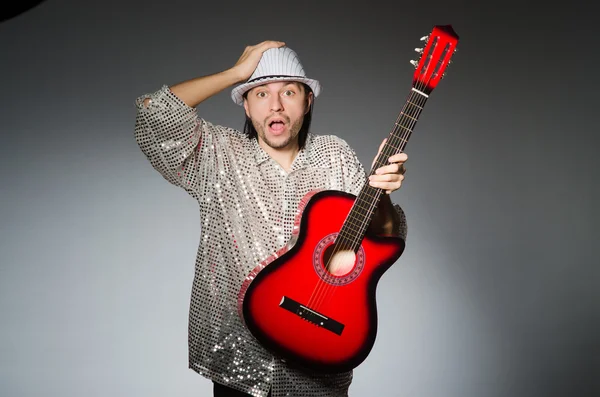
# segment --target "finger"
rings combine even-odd
[[[389,182],[382,182],[374,180],[370,181],[369,180],[369,185],[373,187],[392,192],[399,189],[402,185],[401,181],[393,182],[395,183]]]
[[[396,174],[400,172],[401,170],[401,164],[395,163],[389,165],[383,166],[377,169],[375,173],[379,175],[386,174]]]
[[[285,43],[281,41],[267,40],[258,45],[259,48],[265,50],[269,48],[280,47],[284,45]]]
[[[379,147],[378,151],[378,155],[380,153],[384,146],[387,140],[387,138],[384,138],[382,142]]]
[[[378,156],[380,155],[381,151],[383,148],[387,140],[387,138],[385,138],[381,143],[378,149],[377,155],[373,158],[371,166],[372,167],[374,166]]]
[[[404,178],[401,176],[397,176],[396,178],[388,180],[389,179],[369,179],[369,183],[371,186],[389,189],[389,188],[393,188],[394,189],[399,187],[402,183]]]
[[[397,174],[404,175],[405,172],[406,174],[406,167],[401,163],[394,163],[392,164],[377,168],[374,173],[378,175],[389,174]]]
[[[408,155],[407,154],[402,152],[394,155],[389,158],[389,162],[396,163],[400,162],[402,163],[407,161],[408,157]]]
[[[386,183],[391,182],[393,183],[397,181],[401,181],[405,179],[404,175],[396,173],[386,173],[388,174],[377,175],[373,175],[369,176],[369,181]]]

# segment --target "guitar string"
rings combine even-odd
[[[392,148],[398,150],[400,146],[396,147],[399,144],[406,143],[410,134],[412,133],[420,112],[422,109],[425,101],[420,95],[416,97],[412,90],[408,102],[409,103],[417,102],[422,106],[416,105],[414,108],[407,105],[400,115],[395,125],[394,134],[399,131],[398,126],[402,128],[400,136],[392,134],[386,143]],[[335,293],[339,289],[333,286],[324,289],[316,306],[319,308],[324,301],[330,301]],[[349,241],[350,245],[348,248],[356,246],[366,230],[368,217],[365,217],[359,227],[360,233],[356,234],[353,240]],[[376,203],[379,201],[379,197],[383,194],[383,189],[376,189],[374,199],[368,207],[365,215],[375,210]],[[384,158],[388,158],[395,153],[389,153],[384,149],[381,154]],[[410,120],[407,127],[401,122],[407,120],[404,116],[408,116]],[[354,270],[359,258],[355,258],[351,271]],[[359,208],[363,208],[359,202]],[[347,240],[348,236],[343,236]]]
[[[397,148],[392,142],[398,140],[400,145],[404,142],[407,143],[426,101],[426,98],[411,89],[407,100],[395,123],[393,130],[384,147],[374,164],[375,167],[379,162],[378,160],[384,156],[388,158],[392,155],[387,153],[386,149],[390,147]],[[333,295],[339,286],[334,285],[319,278],[307,305],[317,311],[324,301],[331,299]],[[335,242],[334,248],[325,266],[325,277],[339,277],[332,275],[329,271],[330,260],[340,251],[347,250],[363,239],[359,236],[363,233],[358,233],[354,241],[350,240],[350,246],[346,247],[341,243]],[[367,214],[375,209],[379,199],[378,197],[377,200],[373,200],[369,206]],[[422,104],[415,106],[414,113],[410,112],[412,108],[407,112],[408,105],[414,102]],[[403,116],[408,116],[409,120],[409,128],[401,124]],[[421,85],[415,83],[415,89],[422,91],[428,82]],[[366,216],[359,225],[359,230],[363,229],[366,225]],[[399,139],[395,134],[398,130],[398,126],[405,131],[401,133]],[[380,188],[376,189],[376,196],[381,196],[383,189]],[[357,205],[362,209],[357,199],[353,206]],[[371,174],[373,174],[376,167],[371,168]],[[430,60],[425,70],[432,64]],[[355,262],[351,271],[356,267],[356,257]],[[349,272],[340,277],[348,276]],[[387,161],[382,164],[387,166]],[[346,237],[342,236],[341,241]],[[418,98],[415,102],[413,98]],[[351,226],[353,222],[348,222]]]
[[[415,109],[416,113],[412,115],[417,117],[408,117],[414,121],[409,122],[410,127],[406,129],[408,132],[401,133],[400,144],[403,140],[406,144],[414,128],[428,97],[417,93],[418,97],[417,102],[422,104],[417,106],[420,110]],[[411,89],[409,97],[395,124],[394,133],[398,126],[401,126],[400,122],[403,115],[407,115],[404,111],[408,103],[413,103],[409,100],[415,95],[415,92]],[[424,87],[429,84],[434,75],[433,71],[425,84],[420,80],[418,81],[422,83],[422,85],[416,84],[414,88],[422,92],[424,91]],[[424,73],[427,73],[428,68],[430,67],[432,63],[433,55],[431,55],[430,60],[424,69]],[[356,235],[355,241],[351,241],[352,244],[355,245],[362,239],[361,235]],[[336,286],[331,286],[332,294],[325,294],[330,296],[327,298],[330,299],[337,290]],[[371,205],[369,211],[373,211],[377,204],[379,200],[374,200]],[[384,190],[380,188],[376,190],[376,194],[380,197]],[[362,227],[366,227],[366,218],[363,218],[363,223]],[[392,132],[390,141],[396,137]],[[383,155],[383,153],[376,159],[376,163],[379,158]],[[375,167],[372,167],[371,174],[374,171]],[[387,158],[391,156],[386,155]],[[320,302],[319,304],[316,306],[320,306]]]
[[[397,145],[406,142],[418,118],[422,106],[413,104],[422,100],[422,96],[411,90],[408,98],[396,121],[393,131],[387,141],[379,157],[375,161],[374,166],[380,163],[379,159],[385,157],[389,158],[392,154],[388,153],[389,148],[398,149]],[[330,292],[336,290],[338,286],[319,279],[307,304],[312,308],[318,309],[323,301],[330,298]],[[329,257],[325,266],[325,277],[336,279],[340,277],[348,276],[349,272],[342,276],[334,276],[329,272],[329,268],[332,258],[341,251],[348,250],[358,242],[348,238],[344,235],[338,235],[339,240],[334,243],[333,251]],[[348,217],[345,224],[349,225],[350,231],[357,231],[366,226],[366,220],[364,219],[356,224],[358,220]],[[365,211],[368,213],[373,210],[379,199],[372,201],[367,207],[363,207],[360,200],[356,200],[353,206]],[[401,124],[402,119],[406,116],[411,120],[408,127]],[[375,198],[368,193],[368,185],[365,192],[367,196]],[[375,191],[377,196],[383,190],[381,189]],[[396,134],[400,131],[399,127],[403,127],[399,137]],[[353,230],[354,226],[358,230]]]
[[[428,98],[411,90],[406,103],[404,107],[396,121],[391,137],[388,142],[392,148],[396,146],[390,141],[395,141],[399,139],[400,146],[404,140],[406,144],[416,124],[427,99]],[[384,190],[380,188],[375,190],[377,196],[377,200],[373,200],[368,211],[374,211],[380,197]],[[351,240],[351,245],[357,245],[362,239],[362,233],[356,235],[354,241]],[[415,88],[420,91],[423,91],[425,86],[430,83],[427,80],[427,83],[422,83],[422,85],[416,84]],[[408,116],[410,120],[407,127],[401,124],[403,116]],[[399,138],[393,133],[397,131],[398,127],[402,127],[404,131]],[[361,227],[362,232],[366,230],[367,217],[364,217]],[[330,294],[326,294],[325,298],[330,299],[337,290],[337,288],[332,288]],[[409,108],[407,113],[406,109],[409,103],[413,104],[413,101],[420,104],[413,108]],[[425,72],[427,72],[427,68],[431,65],[431,61],[425,68]],[[385,154],[384,156],[389,158],[392,154]],[[413,98],[417,98],[416,102]],[[383,165],[387,165],[386,161]],[[373,172],[375,168],[373,168],[371,174]],[[384,152],[380,155],[383,156]]]
[[[450,43],[445,43],[444,48],[437,42],[436,43],[431,50],[431,55],[428,55],[429,59],[427,63],[424,67],[423,73],[425,74],[429,73],[429,77],[425,83],[421,78],[414,88],[421,92],[425,91],[424,88],[431,83],[431,79],[439,75],[440,71],[438,69],[436,73],[437,62],[441,61],[443,57],[448,54],[443,54],[446,50],[449,51],[453,49]],[[400,145],[403,140],[407,144],[408,139],[412,133],[426,102],[428,97],[417,93],[419,99],[415,102],[421,103],[418,107],[420,110],[415,109],[415,113],[409,116],[410,120],[409,124],[410,126],[405,133],[401,134]],[[415,91],[411,89],[409,97],[406,102],[404,109],[401,111],[394,128],[394,131],[397,126],[404,127],[399,122],[403,115],[407,105],[415,95]],[[371,207],[368,211],[372,211],[378,203],[378,199],[371,202]],[[361,236],[357,236],[356,240],[351,243],[355,244],[358,243],[363,238]],[[379,197],[383,193],[383,189],[377,189],[376,193]],[[442,54],[438,54],[437,61],[434,61],[435,52],[441,52]],[[366,226],[366,218],[363,218],[364,222],[363,226]],[[392,132],[390,140],[395,138]],[[440,40],[436,36],[435,40]],[[429,72],[430,68],[434,69],[430,72]]]
[[[398,150],[403,141],[407,142],[426,100],[420,95],[411,90],[404,107],[396,120],[393,131],[387,141],[385,146],[379,156],[376,160],[374,166],[376,166],[380,158],[388,158],[395,153],[390,153],[385,149],[392,148]],[[319,279],[309,301],[309,307],[319,310],[323,303],[330,300],[339,287],[323,280]],[[325,268],[325,277],[334,279],[348,277],[350,271],[341,276],[334,276],[328,270],[331,259],[340,251],[348,250],[360,240],[363,233],[357,233],[353,240],[344,235],[338,235],[340,242],[336,241],[333,251]],[[367,196],[375,198],[367,207],[362,207],[360,201],[356,200],[353,206],[366,211],[365,215],[374,210],[379,199],[366,193]],[[350,225],[349,229],[354,232],[361,231],[367,226],[366,217],[357,224],[348,218],[346,224]],[[406,115],[409,119],[409,126],[402,125],[401,122]],[[383,189],[379,188],[375,190],[376,196],[381,196]],[[357,259],[356,257],[351,272],[355,269]],[[396,136],[400,128],[403,132]],[[357,230],[353,230],[352,226],[358,226]],[[415,105],[414,102],[418,103],[422,102],[422,105]],[[421,90],[424,87],[414,87]],[[371,169],[372,174],[376,168]],[[414,107],[409,106],[411,103]],[[369,189],[368,185],[365,189]]]
[[[323,280],[319,279],[308,303],[310,307],[317,308],[327,295],[328,291],[333,288],[335,290],[337,286],[331,284]],[[413,103],[415,95],[417,95],[417,102],[421,101],[425,102],[420,94],[416,94],[411,89],[407,102],[396,120],[394,131],[395,133],[399,126],[407,128],[400,123],[403,115],[407,115],[411,112],[406,112],[406,108],[408,107],[408,103]],[[328,271],[331,259],[340,251],[347,250],[350,246],[346,247],[343,242],[345,236],[341,235],[340,242],[336,241],[333,252],[332,252],[326,265],[325,264],[326,277],[335,277]],[[406,131],[402,133],[400,139],[399,137],[400,142],[405,141],[406,143],[408,137],[412,131],[418,117],[409,117],[414,121],[409,123],[410,127]],[[392,133],[380,155],[390,157],[386,152],[387,144],[393,147],[395,147],[392,141],[396,141],[396,136]],[[379,200],[373,201],[367,211],[371,211],[374,207],[374,204]],[[364,219],[361,226],[359,223],[359,229],[365,226],[366,222]],[[376,194],[381,193],[382,189],[376,190]],[[360,207],[360,203],[358,201],[354,203]],[[415,113],[419,113],[421,112],[415,108]],[[374,165],[378,163],[377,158]],[[317,297],[315,299],[315,292],[317,293]],[[352,221],[348,223],[352,226]],[[423,87],[414,87],[418,89]],[[417,106],[422,109],[422,106]],[[415,116],[415,114],[411,115]],[[351,239],[350,242],[352,244]]]

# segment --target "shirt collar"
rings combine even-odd
[[[306,140],[305,146],[297,155],[292,165],[291,172],[297,170],[310,166],[310,160],[312,152],[312,135],[309,133]],[[259,165],[268,160],[271,159],[267,152],[262,148],[258,142],[257,137],[252,140],[252,145],[254,153],[254,157],[257,165]],[[312,164],[312,166],[317,166],[316,162],[312,161],[316,164]]]
[[[270,157],[259,144],[258,142],[258,138],[254,138],[252,139],[251,139],[254,155],[257,165],[259,165],[265,161],[267,161]]]

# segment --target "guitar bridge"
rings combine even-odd
[[[287,310],[303,319],[308,321],[317,326],[325,329],[338,335],[342,333],[344,326],[345,325],[303,305],[290,298],[283,296],[279,306]]]

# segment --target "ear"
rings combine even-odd
[[[245,110],[246,116],[249,118],[250,117],[248,109],[248,103],[246,98],[243,99],[243,105]]]
[[[306,100],[307,100],[307,104],[305,112],[306,115],[310,110],[311,105],[313,101],[313,93],[312,91],[308,93]]]

